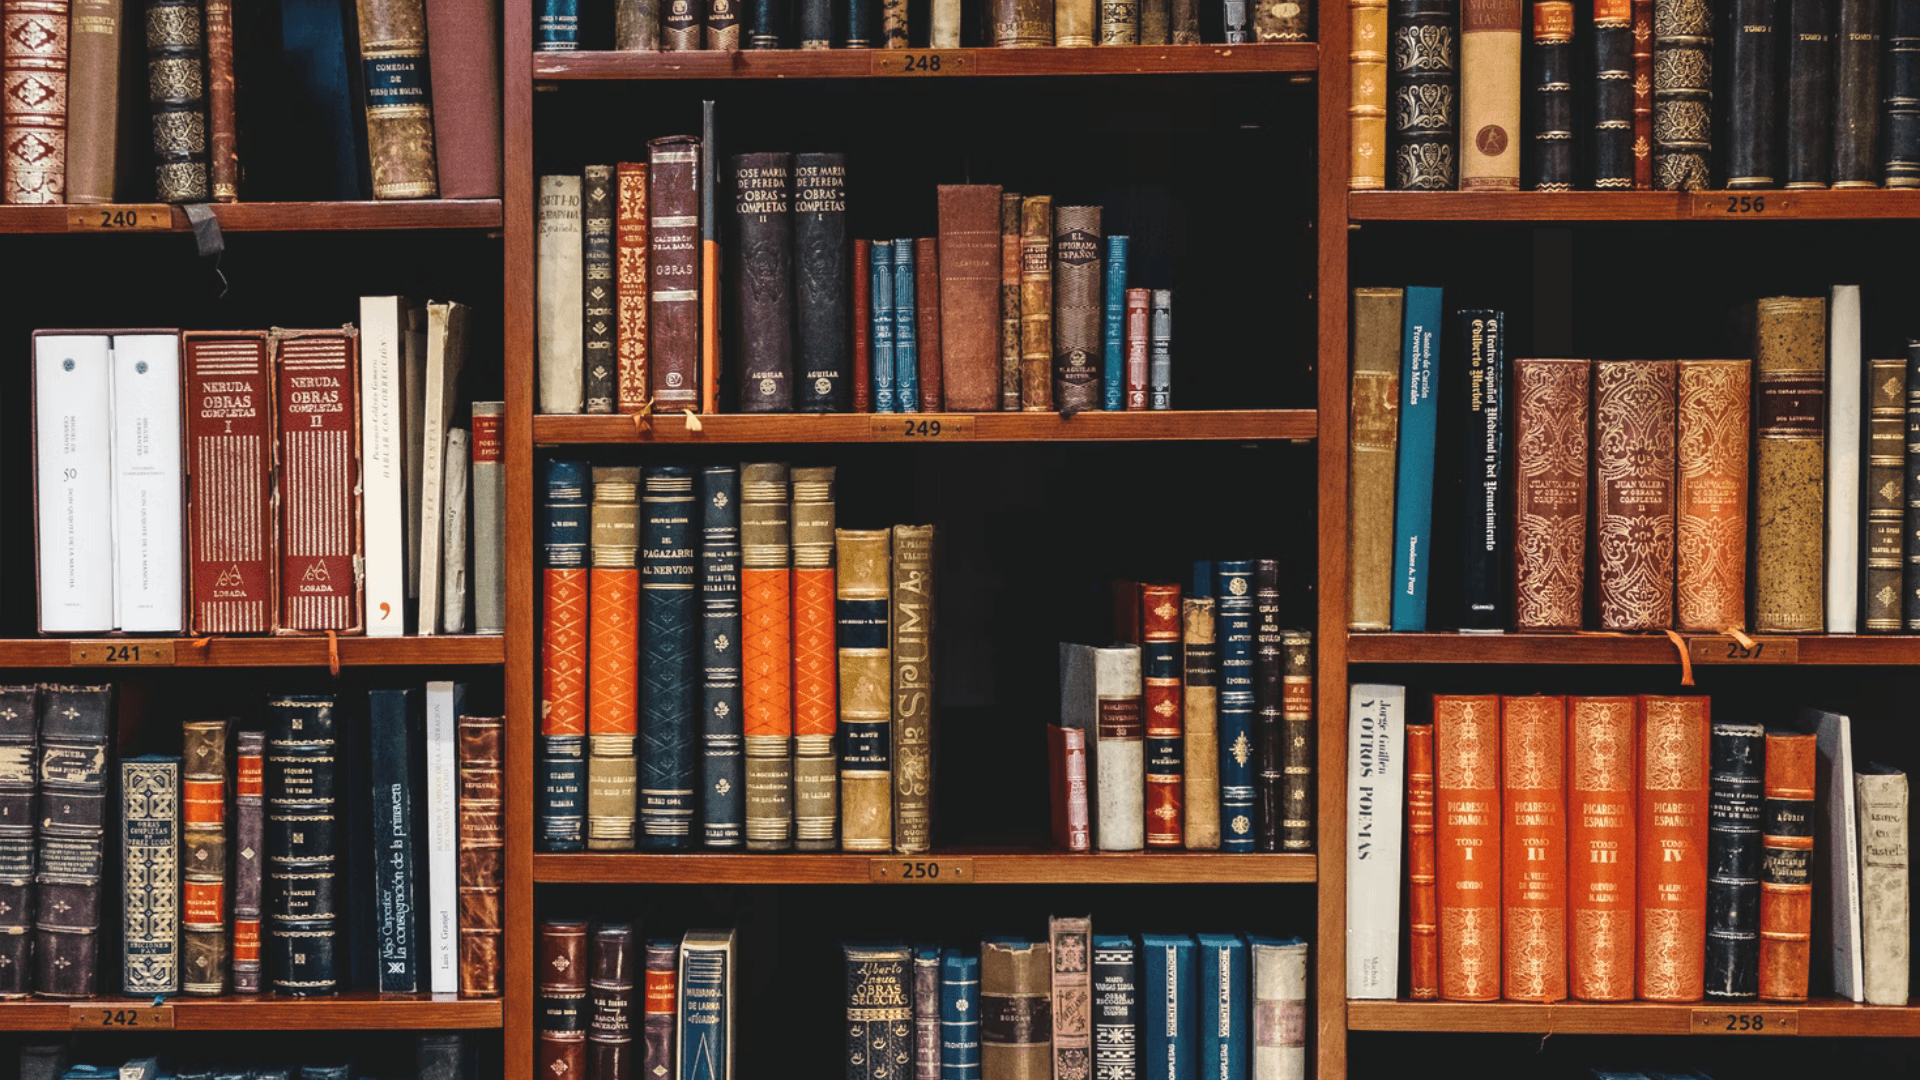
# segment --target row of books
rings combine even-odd
[[[934,527],[920,524],[865,530],[835,528],[835,469],[769,463],[592,467],[576,461],[552,461],[546,471],[540,840],[547,851],[718,848],[925,852],[930,844],[934,685]]]
[[[1356,289],[1352,389],[1350,626],[1357,630],[1425,631],[1431,622],[1471,630],[1569,631],[1579,629],[1857,633],[1920,629],[1920,474],[1910,466],[1908,420],[1920,395],[1920,345],[1906,357],[1865,359],[1859,287],[1842,284],[1827,297],[1759,299],[1743,316],[1753,359],[1614,360],[1506,359],[1504,312],[1466,309],[1444,318],[1440,289]]]
[[[724,175],[713,176],[705,141],[688,136],[653,140],[648,163],[590,166],[581,173],[540,178],[538,364],[542,413],[803,412],[1076,411],[1172,408],[1172,291],[1129,287],[1129,236],[1104,234],[1102,207],[1054,206],[1052,196],[1022,196],[993,185],[940,185],[938,237],[847,241],[847,159],[842,153],[759,153],[734,155]],[[723,403],[718,306],[723,225],[735,250],[728,302],[739,304],[728,361],[736,400]],[[715,220],[720,185],[733,205],[724,222]]]
[[[146,198],[173,203],[232,202],[259,184],[280,198],[498,198],[501,191],[501,112],[497,4],[433,0],[286,0],[261,6],[227,0],[60,0],[26,6],[14,15],[4,60],[9,89],[0,128],[4,150],[4,202],[99,204]],[[147,87],[142,116],[122,116],[122,79]],[[120,148],[151,147],[150,168],[119,160]],[[151,127],[151,138],[123,139],[121,125]],[[123,50],[128,25],[143,44]]]
[[[1354,41],[1381,43],[1352,52],[1352,188],[1363,189],[1494,191],[1528,190],[1629,190],[1899,188],[1920,186],[1920,110],[1912,93],[1920,72],[1920,12],[1890,0],[1734,0],[1718,13],[1708,0],[1601,0],[1583,24],[1562,0],[1533,0],[1530,39],[1523,47],[1525,4],[1478,8],[1428,0],[1393,0],[1392,4],[1353,3]]]
[[[372,1080],[372,1076],[349,1063],[329,1064],[267,1065],[200,1064],[191,1058],[183,1062],[172,1062],[171,1056],[135,1058],[117,1066],[68,1064],[75,1051],[65,1044],[38,1044],[21,1047],[19,1058],[19,1080]],[[477,1056],[467,1034],[437,1032],[416,1034],[414,1080],[472,1080],[477,1074]]]
[[[1188,594],[1178,584],[1115,583],[1115,638],[1120,646],[1060,645],[1061,721],[1047,726],[1053,833],[1056,845],[1068,851],[1166,849],[1283,852],[1314,850],[1314,733],[1312,633],[1282,627],[1278,559],[1197,562]]]
[[[502,402],[474,402],[468,428],[454,426],[469,311],[463,303],[410,304],[402,297],[366,297],[361,302],[361,329],[242,331],[36,331],[33,370],[39,629],[44,634],[148,633],[240,634],[327,632],[389,635],[504,631]]]
[[[501,784],[503,720],[465,715],[462,684],[429,681],[423,694],[416,689],[370,690],[362,724],[346,719],[339,694],[280,694],[266,700],[263,729],[248,730],[231,718],[183,722],[179,754],[129,756],[115,768],[115,688],[111,685],[0,686],[0,951],[0,998],[84,999],[115,990],[130,996],[251,994],[324,995],[346,988],[493,996],[501,994],[504,809]],[[114,958],[100,946],[103,871],[119,864],[121,975],[116,988],[97,969]],[[109,776],[118,773],[117,811],[109,812]],[[118,859],[105,850],[108,832],[118,833]]]
[[[622,1080],[637,1075],[659,1080],[731,1080],[740,1029],[736,1022],[737,947],[735,930],[691,930],[678,937],[641,938],[634,923],[615,921],[593,923],[568,919],[541,919],[538,928],[537,955],[536,1075],[581,1080]],[[636,1056],[634,1034],[639,1031],[643,1044]],[[635,997],[644,1003],[636,1017]]]
[[[1412,999],[1555,1001],[1807,1001],[1816,970],[1824,990],[1843,1000],[1904,1007],[1909,985],[1908,781],[1905,772],[1881,764],[1854,764],[1849,716],[1802,708],[1790,728],[1712,719],[1708,697],[1655,695],[1588,697],[1434,694],[1430,724],[1407,723],[1407,687],[1358,683],[1349,689],[1348,994],[1356,999],[1398,997],[1401,934],[1408,934],[1407,990]],[[1399,910],[1403,880],[1410,909],[1403,925]]]

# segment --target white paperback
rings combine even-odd
[[[427,958],[431,993],[455,993],[459,992],[457,902],[457,722],[463,703],[464,685],[449,681],[431,681],[426,684],[426,729],[428,912]]]
[[[1826,555],[1825,623],[1827,632],[1850,634],[1858,631],[1859,554],[1862,398],[1864,367],[1861,333],[1860,292],[1859,285],[1834,285],[1829,304],[1827,416]]]
[[[406,449],[404,366],[405,298],[379,295],[360,299],[360,342],[362,495],[364,542],[364,619],[367,636],[386,637],[403,636],[406,630]]]
[[[1347,838],[1347,994],[1354,999],[1393,999],[1397,993],[1404,808],[1405,686],[1358,683],[1350,687],[1348,723]]]
[[[443,609],[442,584],[443,569],[446,444],[465,352],[465,333],[468,310],[465,304],[432,302],[427,305],[428,341],[423,430],[423,455],[418,632],[424,635],[441,632]]]
[[[1864,995],[1867,1004],[1903,1006],[1908,1002],[1911,948],[1910,927],[1910,862],[1908,832],[1909,799],[1907,774],[1895,768],[1871,763],[1862,765],[1855,778],[1858,808],[1862,891],[1862,928]]]
[[[181,633],[185,628],[182,436],[181,431],[181,353],[178,333],[115,335],[112,340],[112,443],[115,563],[113,590],[117,629],[130,633]]]
[[[109,338],[104,335],[44,335],[35,335],[34,384],[39,628],[44,634],[108,632],[116,627],[112,575],[101,570],[114,564],[111,441],[111,371]]]

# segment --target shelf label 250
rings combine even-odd
[[[132,641],[105,640],[73,643],[70,648],[69,663],[73,666],[173,666],[175,662],[175,641],[144,639]]]
[[[69,1017],[71,1030],[169,1030],[175,1027],[173,1005],[154,1006],[114,1005],[76,1005],[71,1007]]]
[[[1799,1034],[1797,1010],[1788,1009],[1735,1010],[1715,1009],[1693,1009],[1691,1013],[1690,1033],[1698,1035],[1720,1035],[1795,1036]]]
[[[973,860],[968,858],[925,859],[891,857],[869,859],[869,881],[875,883],[935,884],[960,884],[971,883],[975,880]]]

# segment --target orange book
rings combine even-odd
[[[1566,927],[1567,850],[1565,800],[1566,699],[1558,696],[1505,697],[1502,702],[1502,866],[1504,996],[1515,1001],[1552,1002],[1567,998]]]
[[[1433,731],[1435,769],[1440,998],[1447,1000],[1492,1001],[1500,997],[1501,954],[1500,913],[1500,700],[1497,696],[1435,695]]]
[[[1634,994],[1636,879],[1634,752],[1636,701],[1632,697],[1571,697],[1568,704],[1567,755],[1568,972],[1570,996],[1576,1000],[1602,1002],[1632,1001]]]
[[[1639,918],[1636,981],[1639,998],[1652,1001],[1685,1002],[1703,999],[1707,868],[1710,718],[1709,699],[1703,696],[1647,696],[1639,698],[1637,739],[1639,792],[1638,828],[1638,878]]]
[[[1813,844],[1816,753],[1816,735],[1769,731],[1765,738],[1763,849],[1760,889],[1759,996],[1771,1001],[1806,1001],[1808,996],[1812,902],[1811,864]]]
[[[1407,725],[1406,784],[1410,930],[1410,994],[1414,1000],[1430,1000],[1438,998],[1438,950],[1433,729],[1431,725]]]
[[[784,568],[742,568],[744,734],[748,737],[790,737],[793,733],[791,661],[792,640],[789,616],[791,605],[791,570]]]
[[[1151,848],[1180,848],[1184,846],[1184,773],[1181,741],[1183,730],[1183,666],[1180,586],[1171,584],[1144,584],[1139,587],[1140,642],[1143,647],[1143,703],[1145,710],[1145,845]]]
[[[630,568],[595,567],[590,571],[591,609],[589,640],[590,701],[587,732],[592,736],[637,736],[638,606],[639,570]]]
[[[837,656],[835,610],[835,571],[831,567],[823,569],[793,569],[791,578],[793,619],[792,632],[793,733],[799,737],[816,736],[833,737],[838,722]]]
[[[587,734],[586,681],[588,594],[589,571],[583,567],[544,569],[544,598],[543,673],[541,731],[542,735],[583,737]]]

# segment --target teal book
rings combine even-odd
[[[1408,287],[1405,291],[1404,331],[1402,336],[1401,409],[1395,511],[1395,549],[1391,629],[1396,632],[1423,632],[1427,625],[1427,592],[1431,575],[1432,509],[1437,426],[1436,363],[1440,343],[1441,289],[1429,287]]]
[[[1127,273],[1130,238],[1124,235],[1108,235],[1104,286],[1102,409],[1108,411],[1122,411],[1125,407],[1125,333]]]
[[[895,320],[894,311],[894,240],[874,240],[872,244],[871,265],[871,339],[873,412],[888,413],[901,411],[896,398],[896,367],[894,343]]]
[[[980,995],[980,959],[949,946],[941,955],[941,1017],[940,1080],[982,1080]]]
[[[1197,935],[1198,967],[1198,1077],[1202,1080],[1248,1080],[1247,1044],[1251,1025],[1250,988],[1247,941],[1236,934],[1204,933]]]
[[[892,279],[894,328],[893,343],[893,359],[896,411],[904,413],[920,412],[917,331],[915,244],[913,238],[899,238],[892,242],[893,275]]]
[[[1139,1073],[1143,1080],[1194,1080],[1198,1015],[1196,1004],[1196,942],[1190,934],[1141,934],[1140,1031]]]

